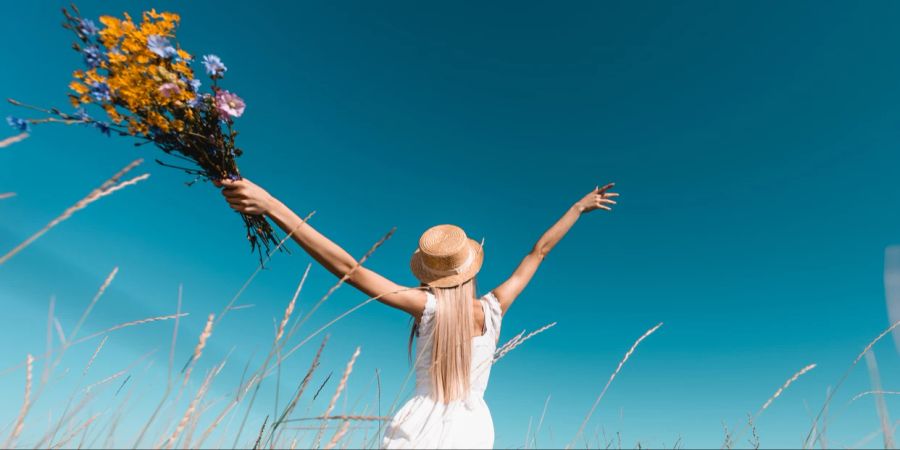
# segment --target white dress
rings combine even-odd
[[[492,292],[479,299],[484,312],[484,335],[472,338],[472,360],[470,374],[470,390],[468,398],[447,403],[437,402],[431,397],[431,378],[430,371],[432,351],[433,323],[437,299],[428,292],[426,305],[420,320],[416,353],[416,390],[414,395],[395,415],[385,431],[382,447],[387,449],[416,448],[447,449],[451,448],[484,449],[493,448],[494,434],[492,418],[483,396],[487,387],[500,330],[502,314],[499,302]]]

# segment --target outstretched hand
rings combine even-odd
[[[576,208],[582,213],[589,212],[598,209],[603,209],[608,211],[612,211],[612,205],[616,205],[616,201],[612,199],[619,196],[620,194],[608,191],[615,186],[615,183],[609,183],[602,187],[598,186],[578,202],[576,204]]]
[[[269,193],[259,186],[245,178],[235,181],[228,179],[219,180],[217,184],[223,188],[222,193],[226,200],[233,209],[239,212],[252,215],[260,215],[265,214],[271,211],[276,200]]]

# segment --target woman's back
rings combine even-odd
[[[429,448],[492,448],[494,435],[491,414],[482,396],[487,388],[502,319],[500,304],[492,292],[478,300],[484,313],[483,334],[471,338],[472,350],[468,393],[464,399],[444,403],[436,400],[433,394],[432,377],[432,357],[434,333],[434,320],[439,304],[435,296],[429,293],[418,327],[418,339],[415,358],[416,388],[414,397],[397,413],[386,431],[383,443],[383,448],[409,448],[413,446]]]

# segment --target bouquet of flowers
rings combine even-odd
[[[64,27],[74,32],[78,40],[73,45],[74,50],[81,53],[86,69],[74,71],[69,98],[75,112],[67,113],[55,108],[39,108],[10,99],[11,103],[44,113],[46,117],[25,119],[8,116],[8,124],[25,133],[32,124],[52,122],[90,126],[107,135],[129,136],[139,140],[135,145],[152,143],[169,155],[187,162],[189,166],[171,164],[157,160],[162,165],[179,169],[193,176],[188,186],[197,181],[215,181],[227,178],[234,180],[241,179],[235,159],[243,153],[235,144],[237,133],[233,127],[233,121],[244,113],[245,103],[240,97],[218,86],[227,69],[218,56],[210,54],[202,57],[202,64],[211,81],[210,91],[203,92],[192,68],[194,58],[175,41],[175,31],[181,18],[176,14],[152,10],[143,13],[140,24],[135,23],[127,13],[121,18],[101,16],[99,28],[92,20],[82,17],[74,4],[70,10],[62,9],[65,17]],[[263,216],[242,215],[252,251],[257,251],[261,258],[278,244],[272,228]],[[90,105],[103,110],[104,119],[93,117],[87,109]]]

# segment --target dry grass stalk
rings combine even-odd
[[[205,348],[207,340],[211,336],[213,324],[215,316],[214,314],[210,314],[203,331],[200,336],[197,344],[194,350],[191,360],[190,360],[186,369],[182,385],[186,385],[190,377],[193,368],[197,361],[201,357],[203,349]]]
[[[881,423],[884,442],[884,448],[889,449],[895,448],[892,429],[890,423],[890,419],[884,399],[883,395],[875,393],[875,397],[876,409]],[[880,376],[875,355],[873,351],[868,351],[865,357],[873,390],[879,392],[882,390]]]
[[[646,332],[639,338],[638,338],[619,363],[617,367],[610,377],[606,384],[592,406],[590,410],[580,426],[578,431],[570,444],[565,448],[570,448],[573,443],[582,435],[586,426],[612,382],[630,357],[641,342],[660,328],[664,324],[661,322]]]
[[[283,335],[283,328],[276,331],[276,338],[261,367],[257,373],[265,373],[273,357],[275,357],[277,363],[275,368],[280,369],[281,365],[280,352],[283,345],[279,345],[279,341]],[[235,436],[233,446],[237,446],[254,404],[262,384],[262,379],[261,377],[251,397],[240,425]],[[288,309],[293,310],[293,305],[302,290],[312,265],[308,264],[289,305]],[[276,381],[276,409],[275,414],[277,414],[277,397],[280,386],[280,379]],[[286,310],[285,320],[282,325],[285,325],[289,319],[289,315]],[[292,332],[288,333],[287,340],[292,336],[293,327]]]
[[[205,377],[204,381],[179,422],[172,434],[166,442],[164,446],[165,450],[173,447],[179,436],[186,426],[196,410],[199,402],[203,397],[208,389],[211,381],[217,372],[218,371],[212,371]],[[210,319],[214,316],[211,314]]]
[[[309,270],[309,265],[307,270],[302,279],[296,290],[294,295],[285,310],[283,317],[276,334],[275,341],[276,346],[284,334],[284,332],[286,325],[290,319],[290,317],[293,312],[295,307],[296,301],[302,289],[303,284],[303,280],[305,280]]]
[[[268,414],[264,420],[260,428],[257,439],[256,440],[253,447],[253,450],[258,450],[265,428],[269,418]]]
[[[131,163],[111,178],[105,182],[98,188],[93,190],[85,197],[64,211],[61,215],[54,219],[41,229],[4,255],[0,257],[0,264],[4,263],[58,224],[72,216],[76,212],[86,207],[95,201],[101,198],[127,186],[135,184],[149,177],[149,174],[145,174],[120,183],[118,181],[123,175],[141,163],[143,161],[139,159]]]
[[[300,225],[285,236],[272,251],[269,252],[265,259],[254,271],[228,303],[219,315],[215,325],[224,318],[228,311],[233,310],[234,304],[237,300],[249,286],[255,278],[261,271],[266,263],[271,259],[272,255],[276,253],[293,234],[298,228],[304,224],[315,215],[315,211],[310,213],[301,221]]]
[[[0,140],[0,148],[4,148],[21,141],[22,141],[30,136],[27,132],[23,132],[23,133]]]
[[[895,391],[871,390],[869,391],[865,391],[858,394],[851,399],[851,402],[855,401],[862,397],[875,394],[882,395],[900,395],[900,391]]]
[[[821,428],[817,425],[833,397],[843,383],[856,365],[874,345],[900,325],[900,320],[894,322],[874,339],[866,345],[862,352],[857,356],[831,391],[829,392],[823,405],[813,422],[812,426],[804,440],[804,448],[808,448],[808,446],[815,442],[818,435],[824,433],[827,427],[827,423],[823,423]]]
[[[334,434],[332,438],[324,448],[325,450],[329,450],[334,448],[340,440],[344,437],[348,430],[350,425],[350,421],[345,421],[342,425],[340,429]]]
[[[83,375],[86,375],[100,351],[108,340],[108,336],[105,336],[101,341],[93,353],[91,357],[83,370]]]
[[[96,304],[105,292],[114,279],[118,272],[118,267],[114,267],[102,284],[83,313],[73,330],[70,338],[74,340],[89,315]]]
[[[24,422],[31,405],[31,394],[33,374],[33,367],[34,357],[29,354],[26,359],[26,382],[23,403],[18,416],[15,422],[12,433],[4,445],[5,448],[13,448],[18,437],[21,433],[24,427]]]
[[[169,355],[166,387],[160,400],[148,419],[142,427],[133,445],[133,448],[138,448],[150,426],[152,425],[168,398],[172,390],[173,384],[173,374],[175,351],[179,326],[179,319],[177,316],[174,323]],[[176,312],[176,316],[181,313],[183,294],[183,285],[179,283]]]
[[[546,325],[513,342],[509,342],[496,351],[493,362],[495,362],[520,345],[531,338],[551,328],[557,324],[557,322],[553,322]]]
[[[285,422],[296,422],[320,420],[318,421],[327,420],[357,421],[389,421],[393,418],[385,416],[357,415],[333,415],[329,416],[323,416],[299,418],[286,420]]]
[[[346,367],[345,371],[331,400],[323,415],[324,417],[328,417],[333,410],[342,392],[345,388],[349,377],[351,373],[355,362],[360,353],[360,347],[357,347]],[[312,447],[317,448],[321,440],[324,429],[320,429],[316,436]],[[322,425],[327,424],[324,420]]]
[[[16,193],[14,192],[8,192],[4,193],[0,193],[0,200],[1,200],[14,197],[16,196]]]
[[[339,279],[311,309],[311,310],[304,315],[303,318],[295,322],[288,334],[287,339],[291,338],[299,327],[308,320],[315,311],[341,286],[357,271],[373,253],[391,237],[397,228],[393,228],[370,248],[346,274]],[[279,364],[307,341],[308,339],[295,346],[289,351],[279,360]],[[389,293],[386,293],[373,298],[379,298]],[[265,376],[270,375],[267,372]]]
[[[806,366],[797,372],[784,383],[762,406],[755,416],[757,417],[772,404],[773,401],[777,398],[794,382],[801,376],[805,374],[815,368],[817,364],[811,364]]]
[[[90,392],[96,387],[103,385],[112,381],[122,376],[127,373],[127,368],[126,370],[122,370],[115,373],[102,380],[92,384],[83,389],[85,393]]]
[[[374,301],[378,300],[387,295],[413,290],[423,290],[428,288],[420,287],[409,287],[371,297],[341,314],[319,328],[290,349],[281,356],[278,362],[280,364],[300,348],[325,330],[353,312]],[[295,330],[293,328],[287,337],[291,337]],[[271,375],[271,370],[264,375],[267,376]]]
[[[90,426],[90,425],[102,414],[98,413],[93,415],[89,418],[83,423],[75,429],[73,430],[65,437],[53,446],[50,448],[57,449],[62,448],[70,441],[81,432],[87,430]]]
[[[93,334],[87,336],[71,343],[70,347],[76,344],[82,343],[102,335],[125,328],[150,323],[181,318],[189,315],[189,313],[177,313],[179,314],[166,315],[153,317],[122,323]]]
[[[549,393],[545,403],[538,424],[532,437],[531,448],[537,448],[536,439],[542,428],[542,426],[548,407],[551,396]]]
[[[281,424],[286,422],[287,419],[295,408],[297,403],[306,389],[316,369],[318,368],[321,355],[325,346],[329,338],[327,334],[321,344],[312,362],[297,391],[278,419],[273,423],[272,434],[277,443],[280,433],[276,437],[275,434]]]

